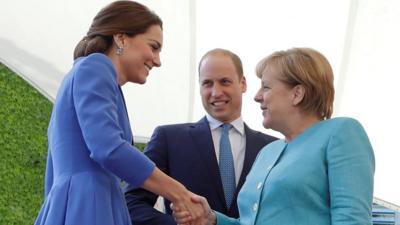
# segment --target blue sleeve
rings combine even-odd
[[[145,190],[141,188],[135,188],[130,185],[125,189],[125,196],[127,203],[132,222],[132,224],[139,225],[146,225],[150,224],[155,225],[176,225],[175,221],[171,215],[160,212],[153,207],[157,200],[158,195]],[[146,146],[145,150],[145,154],[153,161],[160,170],[167,174],[168,174],[168,145],[164,133],[160,127],[155,129],[155,130],[150,140]]]
[[[240,219],[237,219],[231,218],[223,214],[216,211],[213,211],[216,213],[217,221],[217,225],[240,225]]]
[[[331,205],[331,225],[365,225],[372,224],[371,218],[373,191],[373,180],[375,164],[373,150],[366,133],[360,123],[352,119],[347,118],[342,120],[329,141],[327,154],[329,185]]]
[[[90,157],[104,168],[136,187],[141,185],[150,175],[154,169],[154,165],[150,160],[123,138],[123,132],[118,121],[118,104],[117,97],[120,95],[113,66],[104,55],[96,54],[84,59],[75,72],[73,84],[73,99],[76,113],[83,137],[90,152]]]

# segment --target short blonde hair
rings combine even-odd
[[[320,119],[329,119],[331,116],[333,111],[334,89],[333,79],[334,79],[332,69],[326,57],[317,51],[310,48],[293,48],[285,51],[277,51],[261,60],[257,65],[256,70],[256,75],[260,78],[268,66],[273,66],[277,71],[280,80],[291,87],[298,85],[302,85],[305,89],[305,94],[303,99],[299,105],[304,111],[316,113]]]

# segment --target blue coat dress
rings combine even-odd
[[[366,134],[360,123],[353,119],[347,118],[337,118],[319,122],[313,125],[289,143],[279,140],[268,145],[260,152],[238,196],[238,203],[240,219],[231,219],[217,212],[217,224],[268,225],[371,225],[371,212],[373,192],[374,157],[372,147]]]
[[[78,58],[70,72],[65,77],[60,87],[54,106],[48,129],[48,154],[45,183],[45,200],[35,223],[37,225],[74,225],[78,224],[115,225],[127,225],[131,224],[129,215],[124,197],[120,187],[120,178],[137,187],[141,185],[150,175],[154,168],[154,164],[145,156],[132,146],[133,139],[124,100],[113,65],[107,56],[97,53],[84,57]]]

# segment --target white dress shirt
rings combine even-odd
[[[233,127],[229,132],[229,138],[231,146],[234,163],[235,173],[235,180],[237,186],[242,170],[244,161],[245,153],[246,141],[246,137],[244,127],[244,123],[242,117],[238,118],[230,123]],[[206,113],[206,117],[208,121],[212,136],[216,157],[219,163],[220,139],[222,131],[222,127],[221,126],[223,123],[217,120]]]

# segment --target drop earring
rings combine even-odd
[[[120,56],[123,54],[123,49],[124,51],[123,47],[117,46],[116,54]]]

